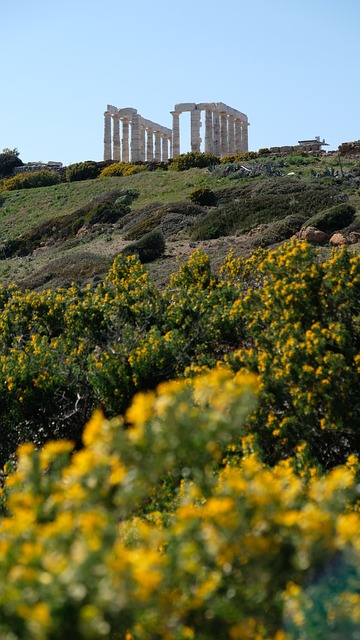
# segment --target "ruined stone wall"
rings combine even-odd
[[[360,140],[356,141],[343,143],[339,146],[338,150],[341,155],[355,155],[360,156]]]
[[[29,163],[21,166],[15,167],[12,175],[15,175],[23,173],[33,173],[41,171],[51,171],[58,174],[63,180],[65,177],[66,167],[63,167],[61,163]]]

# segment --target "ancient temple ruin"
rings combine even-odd
[[[164,161],[168,160],[171,146],[172,136],[172,130],[144,118],[133,108],[117,108],[109,104],[104,114],[104,160],[109,160],[131,162],[150,160]]]
[[[205,134],[203,150],[220,157],[243,152],[248,150],[248,119],[245,114],[220,102],[221,103],[181,103],[175,105],[172,115],[172,129],[168,128],[144,118],[133,108],[118,108],[109,104],[104,114],[104,160],[132,162],[141,161],[166,161],[170,158],[174,158],[181,154],[180,143],[180,115],[186,112],[190,112],[190,145],[191,151],[200,151],[202,142],[201,134],[202,120],[202,113],[204,113]]]
[[[248,150],[248,127],[249,125],[247,116],[239,111],[228,106],[223,103],[181,103],[175,105],[174,109],[171,113],[173,118],[172,138],[173,148],[173,157],[179,156],[180,152],[180,115],[185,112],[190,112],[191,151],[200,151],[202,139],[200,133],[202,125],[201,116],[203,111],[205,115],[205,128],[204,151],[211,153],[220,157],[226,155],[240,153]]]

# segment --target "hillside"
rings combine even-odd
[[[346,203],[352,205],[356,211],[355,219],[338,221],[335,230],[360,231],[360,164],[354,157],[343,158],[340,166],[337,153],[318,157],[295,154],[283,157],[259,156],[253,159],[225,163],[206,169],[195,168],[178,172],[159,169],[128,176],[62,183],[47,187],[3,192],[0,210],[0,279],[3,284],[14,282],[24,288],[67,286],[73,282],[80,284],[102,278],[116,255],[153,230],[161,230],[165,239],[165,253],[149,265],[149,269],[158,286],[165,285],[170,274],[198,247],[208,253],[215,269],[232,247],[237,255],[246,254],[258,246],[272,247],[292,236],[305,224],[310,224],[312,216]],[[198,189],[208,189],[212,195],[212,206],[192,202],[191,194]],[[116,210],[119,199],[127,205]],[[351,247],[358,252],[358,244]]]

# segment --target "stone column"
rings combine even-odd
[[[205,136],[204,151],[207,153],[213,153],[213,115],[211,110],[205,110]]]
[[[104,115],[104,160],[111,160],[112,158],[111,139],[111,115],[109,112],[105,112]]]
[[[118,116],[114,115],[113,118],[113,160],[117,162],[119,162],[121,158],[120,155],[120,121]]]
[[[143,124],[140,124],[140,159],[141,161],[145,161],[145,128]]]
[[[193,109],[195,110],[191,110],[191,151],[196,152],[200,152],[201,140],[200,134],[201,120],[201,111],[197,109]]]
[[[248,123],[243,121],[241,124],[242,126],[242,134],[241,147],[241,151],[244,152],[248,151]]]
[[[153,160],[154,159],[153,142],[153,131],[150,127],[146,129],[147,133],[147,160],[148,162]]]
[[[141,160],[141,152],[140,129],[140,117],[137,113],[132,116],[131,127],[131,162],[136,162]]]
[[[180,122],[179,118],[181,113],[173,111],[171,113],[173,117],[172,136],[172,157],[174,158],[180,155]]]
[[[127,118],[123,118],[122,121],[122,160],[125,162],[129,162],[129,121]]]
[[[241,153],[242,139],[242,131],[241,122],[237,117],[235,120],[235,154],[237,154]]]
[[[221,112],[220,115],[220,151],[221,157],[222,157],[228,154],[228,138],[227,119],[227,115],[225,112]]]
[[[164,135],[162,137],[162,161],[165,162],[168,160],[168,136]]]
[[[157,161],[161,161],[161,134],[159,131],[155,131],[155,160]]]
[[[213,111],[213,153],[218,156],[220,157],[221,150],[220,147],[220,119],[219,114],[216,110],[214,113]]]
[[[234,154],[235,152],[235,120],[234,116],[229,115],[228,118],[228,153],[230,154]]]

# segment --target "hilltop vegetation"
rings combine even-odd
[[[124,175],[124,162],[115,172],[116,164],[104,168],[103,163],[79,163],[66,169],[68,181],[46,187],[0,192],[0,278],[3,283],[16,282],[22,287],[67,286],[73,281],[81,285],[95,276],[104,277],[116,255],[132,242],[153,231],[162,232],[165,242],[163,259],[149,268],[159,283],[166,283],[167,275],[176,270],[176,258],[186,259],[195,247],[206,249],[215,264],[222,262],[231,245],[238,256],[260,246],[272,246],[289,238],[315,215],[344,203],[354,207],[353,221],[337,219],[337,230],[359,230],[359,167],[357,161],[343,159],[341,166],[336,155],[317,157],[305,154],[282,157],[269,157],[265,154],[248,154],[244,157],[227,158],[220,164],[169,171],[164,164],[144,166],[130,165]],[[188,154],[184,167],[191,162],[199,164],[199,159]],[[110,170],[119,176],[106,177]],[[99,217],[99,206],[103,215]]]

